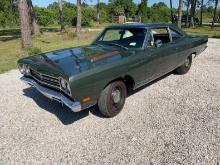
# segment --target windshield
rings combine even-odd
[[[96,41],[93,42],[93,44],[97,44],[114,46],[118,46],[122,48],[142,48],[145,37],[147,30],[143,28],[129,28],[125,29],[119,28],[118,29],[114,28],[112,29],[107,29],[98,37]]]

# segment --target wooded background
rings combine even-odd
[[[162,2],[155,3],[151,6],[148,6],[148,0],[141,0],[141,4],[137,4],[130,0],[109,0],[108,4],[103,3],[98,0],[93,1],[96,5],[91,6],[86,3],[86,1],[77,0],[75,4],[61,0],[57,0],[45,7],[33,6],[32,1],[30,0],[0,0],[0,27],[5,28],[20,27],[22,39],[22,47],[26,48],[32,46],[32,42],[31,35],[41,35],[40,27],[56,26],[60,26],[60,31],[65,33],[65,27],[74,27],[76,35],[79,35],[81,30],[81,26],[85,27],[92,26],[95,24],[110,23],[112,22],[112,17],[121,15],[125,16],[127,21],[138,20],[145,23],[150,22],[171,22],[175,23],[180,27],[182,26],[181,19],[181,15],[188,15],[189,23],[186,20],[185,27],[195,27],[195,17],[199,18],[199,25],[201,26],[205,23],[210,24],[212,27],[219,22],[220,12],[218,5],[219,0],[179,0],[179,4],[178,8],[173,8],[172,0],[170,0],[170,4],[168,5]],[[178,19],[174,21],[175,14]]]

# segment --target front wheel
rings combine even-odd
[[[102,114],[107,117],[113,117],[120,113],[124,105],[126,98],[127,93],[127,89],[125,83],[122,81],[116,81],[110,84],[102,91],[100,96],[98,102],[99,109]]]
[[[190,70],[192,63],[192,55],[188,56],[186,60],[185,59],[184,64],[177,68],[175,71],[177,74],[185,74]]]

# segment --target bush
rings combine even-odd
[[[40,54],[42,52],[40,48],[31,47],[27,49],[28,56],[29,55],[33,55]]]
[[[73,39],[77,37],[76,33],[72,32],[68,32],[67,34],[69,39]]]
[[[37,16],[38,24],[45,27],[53,24],[57,24],[58,20],[58,16],[57,15],[56,10],[44,8],[36,7],[34,8],[35,10],[35,12]]]

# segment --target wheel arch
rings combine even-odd
[[[135,85],[135,82],[132,76],[128,75],[124,75],[124,76],[119,77],[112,80],[113,81],[108,82],[104,88],[110,84],[116,81],[123,81],[125,84],[127,88],[127,92],[129,92],[133,90]]]

